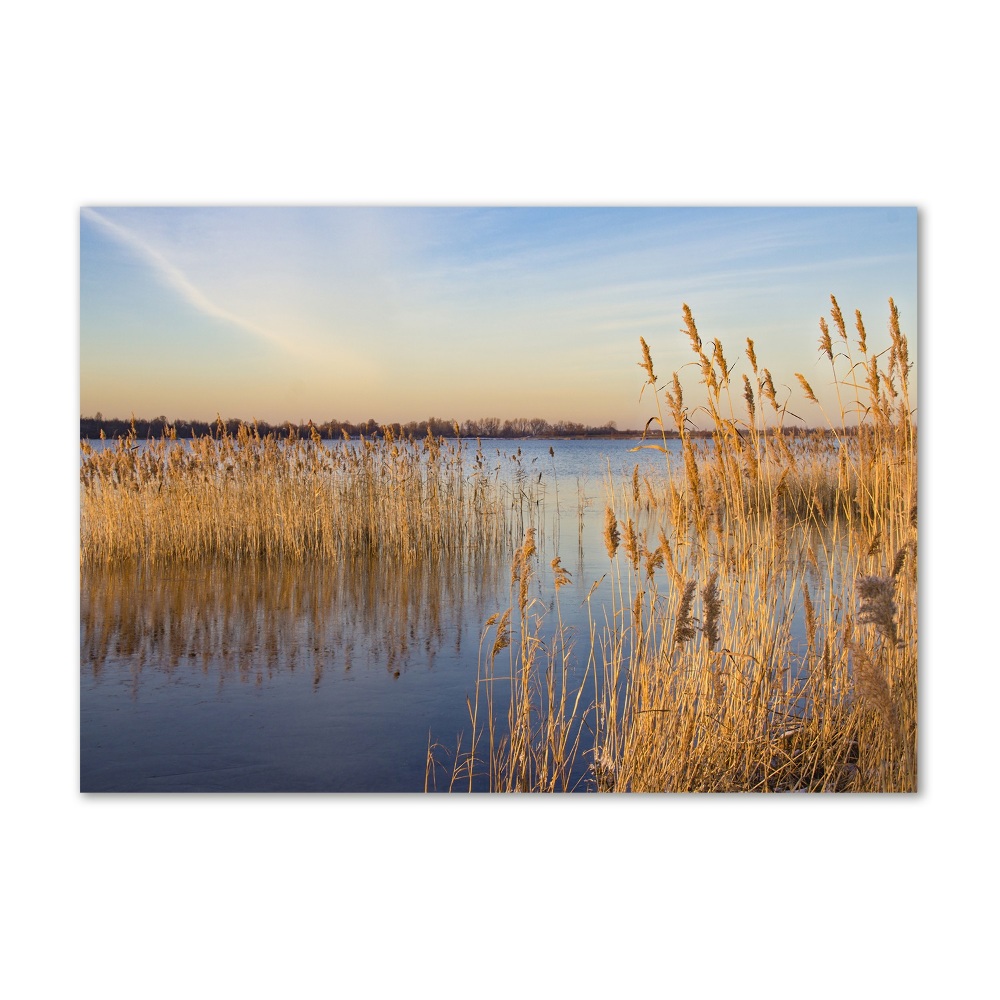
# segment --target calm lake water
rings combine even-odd
[[[465,699],[474,692],[484,621],[509,605],[510,554],[498,553],[473,562],[428,561],[413,573],[367,559],[339,564],[245,565],[235,569],[215,564],[182,567],[86,569],[81,572],[81,789],[85,791],[394,792],[423,790],[428,740],[452,747],[471,728]],[[532,591],[550,624],[555,618],[550,562],[558,555],[574,582],[559,592],[563,620],[578,634],[579,646],[589,648],[585,598],[609,566],[602,539],[607,476],[663,469],[664,455],[655,451],[629,452],[635,441],[482,441],[486,463],[512,482],[519,477],[537,484],[538,572]],[[593,596],[595,612],[610,585],[606,579]],[[579,777],[584,788],[586,764],[583,760]]]

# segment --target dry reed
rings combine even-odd
[[[522,478],[514,484],[487,466],[479,449],[472,462],[463,441],[452,443],[429,434],[425,440],[395,439],[387,427],[382,438],[326,445],[315,432],[311,440],[262,438],[253,425],[243,425],[231,436],[220,419],[217,434],[182,442],[166,437],[141,443],[131,434],[101,451],[82,442],[81,485],[81,564],[95,565],[134,560],[191,562],[207,558],[229,561],[387,557],[404,564],[448,552],[509,552],[521,532],[531,500],[531,485]]]
[[[611,486],[603,536],[611,564],[609,608],[600,631],[592,618],[586,667],[555,705],[538,698],[538,676],[567,683],[566,646],[551,645],[548,663],[540,670],[539,619],[515,592],[504,619],[517,612],[520,641],[494,648],[477,686],[477,698],[496,684],[496,654],[509,648],[510,708],[506,734],[473,713],[473,733],[488,729],[489,753],[479,762],[474,749],[462,758],[462,777],[484,763],[491,788],[529,790],[578,787],[583,773],[597,791],[915,791],[917,786],[917,585],[916,540],[917,447],[909,393],[911,362],[896,308],[891,299],[889,362],[881,371],[859,314],[856,359],[840,307],[831,296],[836,349],[826,319],[821,320],[820,354],[831,366],[841,413],[821,430],[791,430],[789,400],[779,401],[769,369],[760,367],[752,340],[746,343],[751,372],[742,376],[742,415],[736,413],[728,392],[731,375],[719,340],[706,355],[692,313],[684,306],[684,330],[698,361],[713,438],[705,445],[692,437],[679,376],[660,389],[649,347],[640,339],[645,385],[656,395],[656,413],[647,423],[664,431],[663,443],[642,445],[668,453],[659,394],[663,394],[680,438],[680,459],[664,461],[664,481],[640,499],[637,481]],[[566,756],[592,733],[589,769]],[[576,734],[551,755],[551,730]],[[810,382],[798,375],[806,404],[820,406]],[[538,760],[542,749],[559,762],[555,770]],[[653,533],[660,544],[651,552],[644,545]],[[592,691],[592,702],[580,701],[584,687]]]

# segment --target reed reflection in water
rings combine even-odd
[[[445,553],[401,567],[370,558],[289,565],[200,563],[189,565],[87,567],[81,574],[81,786],[82,790],[355,790],[373,791],[422,790],[428,731],[459,731],[468,725],[464,698],[475,678],[482,621],[494,609],[505,570],[490,552],[466,557]]]

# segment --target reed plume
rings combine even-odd
[[[640,341],[643,359],[639,364],[647,374],[647,384],[655,384],[657,379],[654,373],[653,364],[649,348],[644,338],[640,336]]]
[[[891,645],[895,645],[898,640],[896,620],[897,608],[894,596],[894,576],[886,577],[870,575],[859,578],[856,585],[861,598],[861,605],[857,620],[862,624],[873,624]]]
[[[703,614],[704,618],[702,629],[704,637],[711,647],[719,642],[719,624],[721,613],[721,603],[718,584],[718,571],[713,571],[710,576],[708,582],[702,590]]]
[[[806,397],[809,401],[819,403],[810,385],[803,375],[797,372],[795,374],[801,386]]]
[[[604,534],[604,541],[610,559],[614,559],[621,540],[616,517],[612,506],[606,507]]]
[[[833,362],[833,351],[830,333],[825,318],[821,317],[819,323],[821,330],[821,335],[819,343],[821,353],[825,355],[830,362]]]
[[[695,634],[695,626],[693,616],[693,601],[696,589],[696,583],[693,579],[685,584],[676,616],[673,637],[674,644],[684,643],[694,638]]]

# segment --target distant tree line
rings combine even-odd
[[[314,428],[322,438],[360,437],[373,438],[383,436],[387,427],[395,437],[423,438],[430,433],[437,437],[494,438],[532,438],[638,437],[641,432],[634,430],[619,431],[613,420],[602,426],[589,426],[578,422],[563,420],[552,423],[542,418],[518,418],[502,420],[496,417],[487,417],[461,422],[431,416],[425,420],[383,424],[372,419],[359,423],[333,419],[322,422],[293,423],[289,421],[275,425],[263,420],[247,421],[231,418],[209,421],[170,419],[163,415],[152,418],[106,418],[99,412],[91,417],[80,416],[81,439],[99,439],[102,433],[109,439],[124,437],[133,431],[138,440],[166,436],[185,438],[219,435],[224,427],[226,433],[234,436],[241,424],[255,425],[260,435],[310,437]]]
[[[502,420],[493,416],[460,422],[431,416],[423,421],[382,424],[372,419],[359,423],[334,419],[323,422],[294,423],[290,421],[274,424],[262,420],[252,421],[218,417],[213,421],[169,419],[162,415],[151,419],[106,418],[99,412],[91,417],[80,416],[80,439],[97,440],[103,435],[109,439],[123,438],[132,431],[139,440],[164,437],[189,438],[205,436],[235,435],[242,423],[256,427],[260,436],[309,438],[315,430],[323,439],[354,438],[361,436],[371,439],[384,436],[387,428],[395,438],[408,437],[418,439],[432,433],[435,437],[496,438],[638,438],[643,433],[638,430],[619,430],[613,420],[602,426],[589,426],[578,422],[562,420],[552,423],[542,418],[519,418]],[[786,426],[781,429],[784,436],[791,438],[832,433],[826,428],[811,429],[798,426]],[[711,437],[712,431],[692,428],[688,430],[689,437],[704,438]],[[659,429],[650,425],[645,436],[654,441],[662,437]],[[851,437],[858,432],[856,427],[845,427],[837,432]],[[666,430],[666,439],[678,439],[678,431]],[[767,431],[773,434],[776,428]]]

